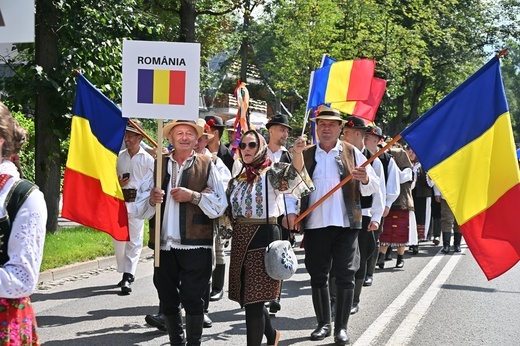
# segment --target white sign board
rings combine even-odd
[[[35,4],[34,0],[0,0],[0,43],[11,43],[34,42],[35,34]]]
[[[123,41],[122,110],[123,117],[132,118],[143,118],[189,120],[196,120],[199,116],[200,51],[200,44],[196,43],[137,41]]]

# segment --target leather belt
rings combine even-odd
[[[137,189],[122,189],[123,194],[125,202],[135,202]]]

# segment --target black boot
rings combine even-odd
[[[440,241],[441,231],[441,219],[439,218],[433,218],[433,244],[435,245],[439,245]]]
[[[162,307],[160,302],[159,305],[159,309],[158,314],[150,314],[145,316],[145,319],[146,323],[162,331],[167,331],[167,329],[165,320],[165,316],[162,311]]]
[[[385,254],[380,252],[378,256],[377,263],[376,262],[377,266],[381,269],[384,269],[385,263],[385,259],[386,255]],[[387,251],[391,249],[389,247],[389,249]]]
[[[388,261],[392,260],[392,247],[390,246],[389,245],[385,254],[385,261]]]
[[[360,295],[362,290],[364,279],[356,279],[355,282],[354,296],[352,304],[352,307],[350,311],[350,314],[354,314],[358,312],[359,310]]]
[[[200,346],[201,342],[203,327],[204,315],[193,316],[191,315],[186,315],[186,334],[187,346]]]
[[[281,305],[280,301],[283,282],[284,281],[281,281],[279,294],[277,298],[269,303],[269,313],[275,314],[277,312],[281,310]]]
[[[404,266],[404,258],[403,260],[404,255],[398,255],[396,264],[395,268],[403,268]]]
[[[449,253],[451,236],[451,232],[444,232],[442,233],[443,241],[443,247],[441,250],[442,253],[447,254]]]
[[[223,298],[224,291],[223,291],[225,276],[225,264],[216,264],[215,268],[212,274],[212,289],[210,297],[211,302],[212,301],[217,301]]]
[[[462,233],[455,232],[454,235],[454,252],[461,252],[461,248],[460,246],[462,237]]]
[[[337,289],[336,284],[336,280],[335,276],[330,275],[329,278],[329,294],[330,300],[331,316],[331,320],[334,320],[335,315],[336,303]]]
[[[184,336],[182,321],[182,313],[180,312],[176,314],[164,316],[167,329],[171,346],[182,346],[186,344]]]
[[[338,289],[337,298],[337,307],[335,323],[334,336],[334,342],[338,345],[346,345],[350,343],[349,337],[347,331],[347,327],[354,296],[354,289]]]
[[[209,311],[209,307],[210,295],[211,284],[208,283],[208,285],[206,291],[204,295],[204,313],[203,328],[208,328],[212,327],[212,321],[208,315]]]
[[[127,295],[131,293],[132,291],[131,285],[134,281],[135,279],[133,275],[129,273],[124,273],[121,282],[117,285],[121,287],[121,291],[123,295]]]
[[[311,340],[322,340],[326,337],[330,336],[331,332],[331,320],[329,291],[327,286],[319,288],[312,288],[312,299],[315,312],[317,318],[318,324],[317,328],[311,333]]]

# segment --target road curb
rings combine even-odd
[[[90,261],[77,263],[58,268],[52,269],[47,270],[40,273],[39,276],[38,282],[41,283],[63,279],[71,276],[76,275],[90,271],[113,266],[116,266],[116,261],[115,256],[109,256],[107,257],[101,257]],[[140,257],[142,259],[153,255],[153,250],[145,246],[142,250]]]

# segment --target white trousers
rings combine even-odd
[[[113,239],[118,272],[123,273],[128,273],[135,275],[137,266],[143,246],[144,220],[134,218],[129,215],[128,214],[129,234],[130,241],[117,241]]]

